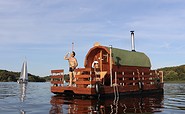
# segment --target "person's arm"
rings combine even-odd
[[[65,60],[68,60],[69,59],[68,54],[69,56],[69,51],[64,57]]]
[[[76,57],[75,60],[75,69],[78,65],[78,63]]]

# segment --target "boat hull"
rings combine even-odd
[[[160,86],[152,85],[145,85],[141,90],[137,85],[135,86],[104,86],[100,87],[99,91],[96,90],[96,88],[87,88],[77,87],[61,86],[51,86],[51,92],[55,94],[59,94],[66,95],[70,94],[76,96],[91,96],[95,97],[101,95],[99,96],[104,96],[104,97],[108,96],[112,96],[129,95],[144,94],[159,93],[163,93],[163,83],[161,83]]]
[[[27,84],[29,82],[27,80],[23,80],[19,79],[18,81],[17,79],[17,83],[22,84],[22,83]]]

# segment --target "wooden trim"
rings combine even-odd
[[[95,84],[97,82],[95,81],[76,81],[76,84],[79,85],[84,85]]]
[[[84,79],[89,78],[92,76],[88,75],[75,75],[75,78],[86,78]]]
[[[53,78],[63,78],[65,76],[63,75],[53,75],[49,77]]]
[[[63,73],[64,71],[64,69],[61,69],[57,70],[51,70],[51,73]]]
[[[63,82],[61,81],[51,81],[51,84],[63,84]]]
[[[97,49],[104,50],[108,53],[106,54],[110,54],[110,53],[107,47],[103,46],[95,46],[91,48],[88,52],[85,57],[84,66],[86,66],[87,62],[87,60],[92,51]]]
[[[90,71],[88,72],[92,71],[92,68],[79,68],[74,70],[76,71],[74,72],[83,72],[81,71],[85,72]]]
[[[102,55],[103,53],[101,49],[100,52],[100,70],[101,72],[103,68]]]

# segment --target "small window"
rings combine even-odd
[[[102,60],[103,58],[102,62],[103,60],[103,63],[107,63],[108,61],[108,54],[103,54]]]

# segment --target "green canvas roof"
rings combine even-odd
[[[148,67],[151,67],[150,59],[143,53],[141,52],[130,51],[114,48],[112,48],[112,54],[114,62],[117,65],[132,66]]]

